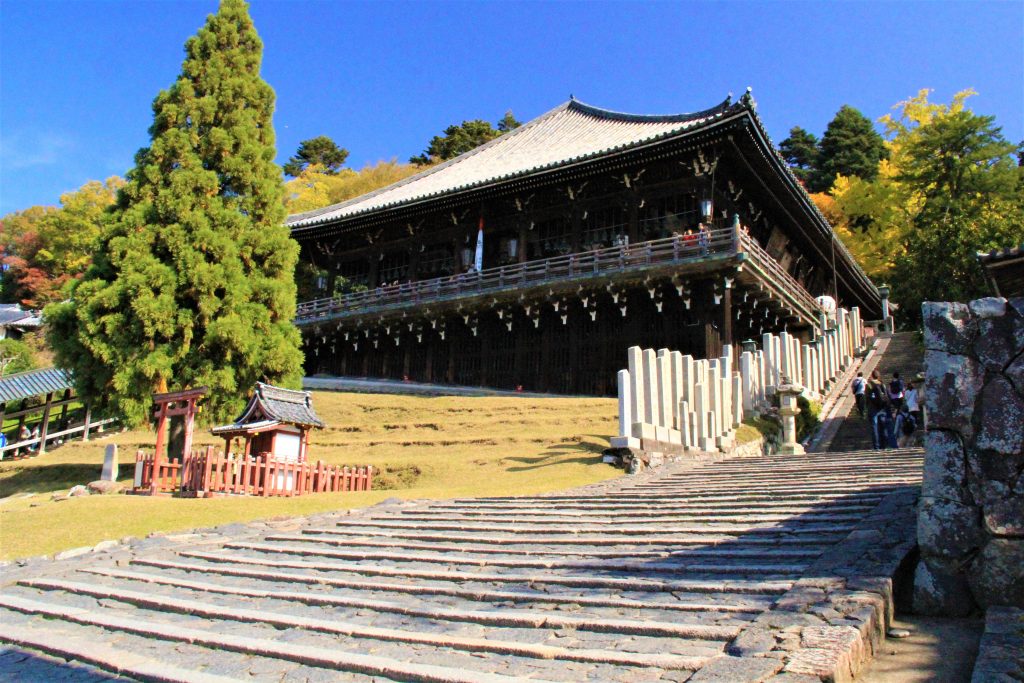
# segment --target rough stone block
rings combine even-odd
[[[931,428],[954,430],[960,432],[966,439],[973,435],[973,426],[971,420],[974,410],[974,403],[983,386],[983,367],[971,357],[955,355],[940,351],[928,350],[926,354],[926,388],[925,399]]]
[[[922,309],[925,347],[929,350],[933,350],[956,354],[962,353],[969,349],[978,333],[977,321],[972,317],[967,304],[944,302],[923,302]]]
[[[634,438],[653,440],[657,440],[656,428],[653,424],[637,422],[632,425],[632,434]]]
[[[782,669],[783,663],[776,659],[760,657],[734,657],[726,656],[714,659],[695,673],[692,677],[688,679],[689,683],[712,682],[761,683],[773,676]]]
[[[985,386],[978,407],[979,431],[975,442],[976,448],[993,450],[1001,454],[1016,455],[1024,451],[1024,400],[1009,381],[1002,377],[996,377]]]
[[[629,448],[640,449],[640,438],[626,436],[628,437],[612,437],[610,440],[610,446],[613,448]]]
[[[1024,353],[1021,353],[1004,371],[1005,376],[1009,378],[1014,385],[1018,392],[1024,395]]]
[[[1004,316],[1007,310],[1007,300],[1001,297],[986,297],[971,301],[968,305],[970,313],[978,318],[987,319]]]
[[[776,646],[776,637],[768,630],[763,628],[751,627],[744,630],[727,648],[727,653],[734,656],[743,657],[756,656],[771,651]]]
[[[981,606],[986,608],[993,605],[1006,605],[1024,607],[1024,541],[1016,539],[995,538],[989,541],[972,563],[967,578],[972,594]]]
[[[970,502],[966,488],[967,477],[966,456],[961,440],[954,432],[931,430],[926,435],[926,455],[924,463],[922,490],[922,496],[962,503]]]
[[[1021,350],[1024,345],[1020,340],[1024,333],[1020,330],[1024,329],[1024,320],[1011,308],[1007,315],[979,320],[979,335],[973,346],[974,353],[987,368],[1000,372]]]
[[[1009,537],[1024,539],[1024,497],[1010,493],[1006,498],[990,502],[986,501],[983,508],[985,528],[991,534],[996,536]]]
[[[960,573],[938,566],[926,560],[919,563],[915,571],[913,595],[913,608],[916,613],[934,616],[951,616],[962,617],[968,615],[974,608],[974,602],[965,579]]]
[[[656,440],[663,443],[669,443],[669,428],[661,426],[658,426],[655,428]]]
[[[981,512],[978,507],[941,499],[929,498],[922,498],[917,524],[918,542],[925,557],[935,557],[953,560],[961,559],[984,545],[986,538],[981,523]]]

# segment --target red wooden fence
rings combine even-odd
[[[204,451],[194,451],[183,462],[161,463],[157,479],[157,487],[153,487],[153,455],[141,451],[137,453],[136,479],[134,493],[178,493],[207,497],[217,495],[290,496],[322,492],[368,491],[372,488],[372,466],[354,467],[324,464],[321,460],[315,463],[279,461],[264,453],[256,456],[234,455],[226,457],[211,446]]]

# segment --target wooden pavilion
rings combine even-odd
[[[560,393],[614,395],[616,373],[628,347],[670,348],[699,357],[717,357],[725,344],[737,349],[742,341],[785,330],[809,340],[828,324],[815,298],[826,294],[867,321],[882,318],[879,291],[854,260],[771,143],[749,92],[697,113],[662,116],[623,114],[572,100],[476,149],[385,188],[339,204],[289,217],[288,222],[309,276],[298,283],[308,299],[298,306],[296,322],[303,334],[307,373],[400,379]]]

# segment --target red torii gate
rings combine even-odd
[[[183,416],[185,429],[183,449],[181,454],[182,460],[191,453],[195,416],[198,412],[197,402],[208,392],[208,386],[199,388],[158,394],[154,394],[153,401],[157,408],[153,416],[157,420],[156,429],[157,434],[153,462],[153,472],[151,494],[157,494],[158,479],[155,473],[160,472],[159,467],[164,456],[168,418],[178,416]]]

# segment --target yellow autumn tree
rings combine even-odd
[[[872,181],[839,176],[828,194],[816,195],[815,200],[836,227],[836,232],[873,279],[892,283],[894,299],[905,303],[905,314],[910,321],[918,320],[921,301],[928,299],[963,299],[985,294],[984,284],[974,252],[1024,242],[1024,176],[1015,159],[1015,147],[1004,139],[993,118],[975,114],[966,107],[966,100],[976,92],[968,89],[956,94],[950,104],[930,103],[928,89],[895,106],[896,113],[881,117],[889,158],[880,162],[878,176]]]
[[[424,170],[423,166],[398,163],[396,159],[388,161],[380,161],[375,164],[368,164],[358,171],[343,169],[330,173],[321,166],[313,164],[309,165],[296,177],[285,184],[286,190],[285,203],[289,213],[295,214],[320,208],[345,201],[391,184]]]

